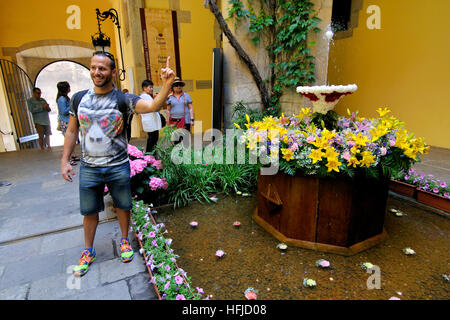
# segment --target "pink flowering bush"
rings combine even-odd
[[[168,183],[164,177],[162,177],[163,173],[163,168],[162,161],[157,159],[151,155],[147,155],[137,147],[129,144],[128,149],[130,168],[131,185],[132,193],[141,199],[145,199],[149,203],[153,203],[158,204],[163,196],[160,191],[166,190],[168,187]]]

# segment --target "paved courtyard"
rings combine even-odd
[[[103,300],[116,299],[125,300],[156,299],[142,256],[136,254],[134,260],[128,264],[121,263],[119,257],[120,229],[109,196],[106,197],[106,210],[101,214],[95,244],[98,259],[91,267],[90,272],[80,279],[71,276],[72,267],[77,261],[83,247],[83,238],[82,217],[79,213],[78,182],[78,174],[74,177],[73,183],[66,182],[60,177],[59,164],[63,147],[56,147],[50,152],[43,152],[39,150],[30,150],[0,154],[0,181],[12,184],[0,187],[0,299],[38,300],[43,299],[86,299]],[[450,150],[434,148],[431,153],[416,169],[431,173],[450,181]],[[138,245],[134,235],[130,233],[134,250],[138,251]],[[142,146],[145,140],[133,140],[133,144]],[[416,206],[420,204],[404,200],[405,205]],[[78,173],[79,165],[74,168]]]

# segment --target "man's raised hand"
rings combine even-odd
[[[166,67],[161,69],[161,78],[162,80],[170,85],[173,83],[175,77],[175,73],[174,72],[170,67],[170,56],[168,56],[167,59],[166,63]]]

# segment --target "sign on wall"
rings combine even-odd
[[[146,74],[148,79],[153,81],[155,87],[162,85],[160,74],[161,68],[165,67],[167,57],[170,56],[170,60],[171,68],[176,70],[176,76],[181,77],[181,73],[178,42],[178,31],[176,11],[146,8],[140,8],[141,18],[141,22],[144,47],[144,53],[146,69]]]

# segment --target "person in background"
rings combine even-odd
[[[154,112],[141,115],[142,121],[142,125],[143,129],[148,135],[146,146],[146,152],[151,152],[154,148],[158,141],[159,137],[159,129],[165,126],[165,118],[158,112]],[[153,100],[153,89],[154,83],[150,80],[144,80],[142,83],[142,87],[143,93],[139,96],[143,99],[148,100]]]
[[[58,116],[59,126],[64,137],[66,132],[69,120],[70,104],[70,99],[67,94],[70,92],[70,84],[66,81],[62,81],[57,83],[57,87],[58,91],[56,99],[57,104],[58,108]],[[70,163],[72,165],[76,165],[80,158],[76,157],[74,153],[72,153]]]
[[[194,124],[194,114],[193,103],[192,99],[188,93],[182,91],[185,84],[179,77],[176,77],[172,86],[172,94],[170,94],[167,100],[167,107],[168,115],[170,122],[175,121],[181,121],[184,117],[184,128],[189,132]]]
[[[51,150],[50,143],[50,135],[52,134],[50,125],[49,112],[51,112],[51,108],[45,99],[41,98],[41,90],[36,87],[33,90],[33,96],[27,100],[28,109],[32,115],[33,121],[37,132],[39,136],[39,143],[41,150],[45,150],[46,147],[49,151]]]

